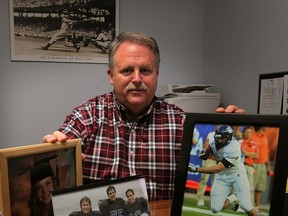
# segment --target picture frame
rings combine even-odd
[[[287,88],[288,90],[288,71],[281,71],[283,72],[278,72],[261,74],[259,75],[258,96],[258,102],[257,113],[262,114],[288,114],[288,93]]]
[[[54,216],[70,215],[78,215],[81,211],[80,200],[84,197],[88,197],[91,201],[91,207],[93,211],[98,212],[98,214],[107,215],[105,209],[105,205],[111,211],[115,211],[115,215],[123,215],[122,208],[123,202],[127,203],[126,191],[132,189],[134,193],[135,198],[141,201],[142,204],[145,203],[148,205],[146,206],[148,214],[144,215],[150,215],[150,211],[147,191],[146,186],[145,177],[141,175],[132,176],[120,179],[110,180],[105,180],[72,188],[54,191],[52,194],[52,200],[53,204]],[[122,200],[117,203],[117,209],[112,209],[108,207],[109,203],[108,191],[106,190],[111,186],[115,188],[115,193],[117,200],[120,199]],[[141,208],[137,208],[132,211],[137,211],[140,216],[139,211],[145,211]],[[119,205],[122,206],[120,209]],[[122,202],[122,204],[118,204]],[[74,212],[74,214],[70,213]]]
[[[46,0],[42,1],[20,0],[9,0],[11,49],[11,60],[16,61],[60,62],[65,63],[108,63],[108,46],[119,33],[119,0],[102,0],[80,1],[73,0],[67,1],[62,1]]]
[[[269,158],[274,175],[268,176],[266,192],[267,198],[265,202],[263,210],[271,216],[282,215],[287,210],[284,204],[286,195],[288,160],[287,156],[288,146],[288,116],[283,115],[245,114],[213,114],[187,113],[186,119],[184,125],[183,137],[180,161],[178,167],[175,182],[175,188],[171,211],[171,215],[208,215],[212,213],[210,206],[210,190],[212,185],[206,185],[204,206],[197,206],[197,197],[196,195],[202,173],[192,173],[188,171],[188,164],[191,163],[200,167],[202,166],[201,161],[198,157],[198,153],[203,149],[204,142],[208,133],[215,131],[216,125],[220,125],[225,124],[233,127],[233,134],[235,135],[234,127],[238,129],[245,126],[257,127],[262,126],[270,129],[269,148]],[[224,214],[226,213],[240,215],[234,212],[231,207],[219,212]],[[196,144],[191,143],[198,137]],[[272,129],[278,131],[273,134]],[[199,129],[198,133],[193,131]]]
[[[31,203],[34,202],[34,192],[43,188],[41,184],[44,182],[47,184],[53,185],[48,190],[56,190],[62,188],[79,186],[82,185],[82,171],[81,148],[81,139],[73,139],[62,143],[44,143],[0,149],[0,186],[0,211],[2,214],[7,216],[12,215],[30,215],[33,207]]]

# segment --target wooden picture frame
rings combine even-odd
[[[288,153],[288,115],[240,114],[213,114],[191,113],[187,113],[186,119],[184,125],[183,137],[182,142],[181,156],[177,170],[177,175],[175,181],[175,188],[171,212],[171,215],[192,215],[200,212],[202,216],[212,214],[210,203],[210,192],[209,188],[216,182],[210,185],[206,184],[206,188],[204,202],[204,206],[198,206],[196,194],[201,180],[202,173],[196,172],[190,172],[188,169],[189,163],[200,167],[204,166],[202,160],[198,158],[198,154],[204,147],[205,141],[211,131],[213,133],[218,125],[228,125],[233,128],[233,135],[236,140],[238,134],[236,131],[243,131],[246,126],[257,127],[266,127],[266,136],[268,137],[269,159],[271,168],[274,173],[267,173],[267,178],[266,191],[262,193],[266,194],[268,199],[264,202],[265,208],[262,210],[272,216],[284,215],[283,212],[287,212],[285,204],[288,164],[287,151]],[[220,214],[230,213],[228,215],[238,215],[239,213],[233,211],[231,206],[221,210]],[[213,164],[216,164],[215,159]]]
[[[73,139],[62,143],[44,143],[8,148],[0,149],[0,197],[0,211],[4,216],[17,215],[30,215],[31,209],[32,209],[29,205],[32,195],[32,189],[35,183],[49,175],[53,176],[54,191],[55,190],[68,187],[73,187],[82,185],[82,171],[81,148],[81,139]]]

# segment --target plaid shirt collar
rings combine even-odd
[[[112,93],[115,106],[116,119],[118,123],[123,122],[132,123],[136,121],[134,120],[132,120],[129,116],[127,109],[117,98],[114,91]],[[155,96],[147,111],[145,113],[138,117],[137,118],[136,122],[138,122],[138,124],[142,122],[145,123],[149,118],[153,112],[155,100],[157,100],[157,97]]]

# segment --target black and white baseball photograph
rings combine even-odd
[[[109,45],[119,31],[119,0],[63,0],[59,1],[53,0],[42,0],[38,1],[28,0],[10,0],[10,14],[11,60],[16,61],[62,62],[93,63],[107,63],[107,51]]]

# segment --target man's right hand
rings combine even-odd
[[[48,143],[46,142],[51,143],[60,142],[64,142],[69,139],[68,138],[64,133],[63,133],[59,131],[56,131],[52,134],[48,134],[43,137],[42,141],[45,143]]]

